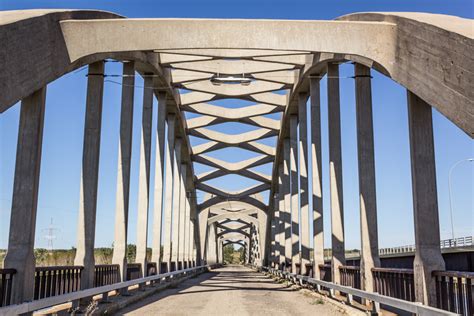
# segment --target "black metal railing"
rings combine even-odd
[[[120,282],[121,279],[120,274],[121,274],[120,267],[118,264],[105,264],[103,265],[96,265],[94,271],[95,275],[94,280],[94,286],[96,287],[113,284],[119,282]]]
[[[358,266],[341,266],[339,267],[340,275],[340,279],[341,285],[348,286],[358,289],[362,288],[361,287],[361,282],[360,267]]]
[[[35,300],[49,297],[68,293],[76,291],[80,289],[80,283],[83,266],[52,266],[50,267],[36,267],[35,272],[34,295]]]
[[[436,280],[437,304],[438,308],[464,315],[473,315],[474,313],[473,307],[474,303],[473,291],[474,281],[474,272],[443,271],[434,271],[433,276]]]
[[[332,280],[331,269],[331,265],[329,264],[319,264],[320,278],[320,280],[331,282]]]
[[[16,275],[16,270],[14,269],[0,269],[0,307],[10,305],[11,303],[11,297],[13,280],[15,273]]]
[[[147,276],[156,275],[158,274],[157,267],[157,263],[155,262],[148,262],[147,265]]]
[[[127,265],[127,271],[126,269],[127,280],[131,280],[140,278],[142,277],[141,268],[141,264],[139,263],[130,263],[128,264]]]
[[[373,268],[372,273],[374,280],[374,291],[380,294],[404,300],[413,302],[415,301],[414,288],[414,275],[412,269],[403,269],[381,268]]]

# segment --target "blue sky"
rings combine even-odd
[[[48,243],[43,237],[51,219],[60,230],[56,232],[55,248],[69,248],[75,245],[81,164],[86,86],[85,69],[66,75],[48,86],[40,186],[36,246],[45,247]],[[130,17],[254,18],[285,19],[331,19],[347,13],[366,11],[417,11],[449,14],[473,18],[473,1],[350,1],[346,0],[318,1],[150,1],[17,1],[1,0],[0,10],[39,8],[83,8],[108,10]],[[386,247],[414,243],[406,98],[405,90],[390,79],[374,72],[373,91],[378,218],[380,247]],[[105,82],[97,225],[97,246],[108,246],[112,245],[115,200],[120,100],[121,85]],[[344,197],[347,249],[359,248],[359,215],[354,87],[353,79],[341,80],[341,99]],[[474,145],[471,139],[438,112],[433,111],[441,236],[448,239],[451,235],[449,216],[448,169],[457,161],[474,156]],[[19,113],[20,106],[16,105],[0,115],[0,234],[0,249],[7,246]],[[473,164],[463,163],[453,172],[453,196],[454,222],[456,236],[473,235],[473,214]],[[131,205],[129,240],[134,243],[136,232],[137,186],[142,89],[136,87],[134,120]],[[321,86],[323,130],[323,167],[325,246],[330,247],[329,195],[326,90],[326,80],[322,79]],[[237,176],[228,176],[209,183],[230,190],[236,190],[255,183]],[[237,161],[253,157],[251,153],[237,149],[227,149],[208,155],[231,161]],[[226,124],[211,128],[225,133],[234,133],[250,130],[246,125]],[[121,74],[121,64],[112,62],[106,64],[106,73]],[[341,77],[352,76],[352,65],[341,65]],[[219,105],[230,107],[244,106],[243,102],[220,101]],[[258,171],[271,172],[271,165],[258,167]],[[197,172],[204,171],[205,167],[195,165]],[[144,81],[137,77],[136,84],[141,87]],[[276,139],[268,139],[265,143],[272,144]],[[198,144],[200,140],[192,139],[193,144]]]

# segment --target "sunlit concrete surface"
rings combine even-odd
[[[117,313],[127,315],[346,315],[336,306],[304,295],[282,284],[277,283],[262,274],[242,266],[227,266],[202,275],[196,278],[187,280],[174,289],[168,289],[124,309]]]

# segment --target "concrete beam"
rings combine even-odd
[[[141,275],[146,276],[147,268],[147,255],[146,255],[148,240],[148,215],[150,199],[150,180],[151,158],[152,125],[153,109],[153,90],[147,87],[152,86],[152,77],[144,77],[143,101],[142,122],[141,146],[140,147],[141,151],[139,167],[139,175],[137,227],[136,256],[136,263],[141,263]]]
[[[167,144],[165,152],[165,195],[164,218],[164,227],[162,227],[164,237],[163,254],[163,263],[167,263],[166,272],[169,272],[171,267],[171,235],[173,204],[174,168],[173,169],[175,153],[174,155],[175,133],[175,123],[176,119],[174,114],[167,114],[168,131]]]
[[[151,261],[157,263],[158,274],[161,272],[161,264],[160,264],[162,240],[162,222],[164,207],[166,203],[164,196],[165,192],[164,183],[166,182],[165,175],[165,162],[166,128],[165,124],[166,120],[166,93],[160,92],[158,95],[158,111],[157,120],[155,162],[154,194],[153,221],[153,233],[152,254]]]
[[[311,133],[311,160],[312,172],[311,176],[312,186],[313,227],[313,278],[320,279],[319,265],[324,263],[324,238],[323,211],[322,178],[322,163],[321,134],[321,117],[320,94],[320,84],[319,79],[313,78],[310,81],[310,85]]]
[[[94,286],[94,268],[95,264],[94,251],[96,224],[97,195],[98,191],[98,181],[102,114],[103,92],[104,79],[103,75],[104,71],[104,62],[100,61],[90,65],[89,64],[86,106],[82,168],[82,179],[81,183],[79,213],[77,236],[77,247],[74,264],[84,267],[81,276],[81,289],[86,289]]]
[[[329,148],[329,165],[331,205],[331,219],[332,241],[332,258],[331,262],[332,280],[335,284],[340,284],[340,278],[339,267],[345,264],[344,229],[343,187],[342,182],[342,153],[340,117],[340,103],[339,80],[339,69],[337,64],[328,64],[327,73],[328,77],[327,81],[328,109]]]
[[[436,178],[436,171],[431,107],[412,92],[407,91],[408,105],[408,115],[411,161],[412,186],[413,196],[416,253],[414,261],[415,295],[416,301],[431,306],[436,306],[436,282],[431,273],[436,270],[445,270],[445,264],[440,249],[440,236]]]
[[[127,240],[130,196],[130,180],[133,118],[134,85],[135,83],[135,66],[134,62],[123,63],[122,94],[121,106],[120,129],[119,147],[118,156],[117,181],[115,220],[114,245],[112,263],[120,265],[120,281],[126,281],[127,259]]]
[[[355,64],[355,82],[357,129],[358,159],[359,189],[360,211],[361,251],[360,271],[361,275],[361,289],[368,291],[374,291],[374,282],[372,274],[372,268],[380,266],[380,261],[378,253],[378,231],[377,216],[376,187],[373,124],[372,119],[371,73],[369,68],[360,64]]]
[[[3,264],[4,268],[16,270],[12,285],[11,304],[17,304],[32,300],[34,295],[35,267],[34,246],[38,197],[44,120],[46,93],[46,86],[21,101],[21,105],[16,157],[9,235],[8,248]]]

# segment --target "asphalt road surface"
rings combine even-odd
[[[122,310],[117,314],[126,315],[207,315],[292,315],[344,315],[336,306],[291,289],[282,284],[277,283],[261,274],[242,266],[227,266],[201,275],[195,278],[186,280],[177,287],[164,290]]]

